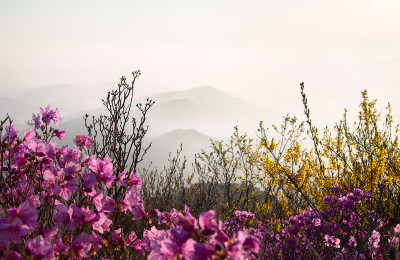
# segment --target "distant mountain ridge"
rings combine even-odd
[[[216,88],[208,86],[204,86],[188,90],[159,93],[146,97],[134,98],[134,103],[145,103],[147,98],[156,102],[148,112],[146,122],[149,126],[146,143],[153,142],[145,163],[152,161],[162,162],[163,166],[167,161],[169,152],[175,153],[182,142],[183,145],[182,154],[194,159],[193,155],[203,149],[207,150],[210,146],[210,139],[226,139],[234,132],[234,126],[238,125],[241,132],[245,131],[250,134],[254,134],[260,121],[267,115],[267,111],[241,98],[233,96]],[[67,130],[67,144],[73,145],[72,141],[76,134],[85,134],[86,130],[84,126],[83,115],[87,114],[96,116],[107,111],[102,106],[101,98],[106,98],[107,92],[95,91],[93,87],[87,88],[70,85],[58,85],[54,87],[45,87],[35,89],[15,98],[0,99],[7,102],[1,102],[0,111],[11,108],[19,119],[23,113],[26,117],[20,124],[29,129],[24,122],[30,120],[33,112],[39,112],[39,107],[49,104],[60,109],[61,115],[64,119],[58,128]],[[138,116],[138,109],[133,109],[133,116]],[[14,102],[15,106],[9,106]]]

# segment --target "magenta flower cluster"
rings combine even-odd
[[[188,210],[183,214],[173,210],[169,213],[165,212],[156,214],[160,222],[166,225],[166,230],[157,230],[155,226],[139,235],[144,238],[140,240],[134,232],[124,230],[113,221],[116,215],[129,216],[132,222],[144,219],[149,221],[149,216],[145,212],[144,204],[140,196],[141,180],[135,173],[115,173],[111,157],[100,158],[83,154],[84,149],[89,155],[94,141],[90,136],[78,135],[74,140],[76,146],[71,149],[66,146],[58,147],[54,139],[65,140],[66,133],[50,126],[51,122],[57,127],[61,120],[58,109],[53,110],[50,105],[40,109],[40,114],[34,114],[29,124],[33,127],[20,138],[17,129],[12,125],[5,126],[1,133],[0,154],[1,171],[0,180],[1,189],[0,198],[1,209],[0,214],[0,259],[47,259],[66,258],[70,259],[89,258],[115,258],[118,252],[125,249],[133,253],[129,256],[171,259],[178,257],[189,259],[205,259],[218,257],[237,259],[244,259],[258,252],[259,240],[248,235],[244,230],[228,237],[221,222],[216,222],[213,211],[202,213],[197,221]],[[123,196],[115,196],[118,189],[123,189]]]
[[[400,226],[379,218],[375,211],[360,212],[359,207],[372,201],[372,195],[357,188],[350,192],[336,186],[332,188],[331,195],[323,198],[326,207],[321,211],[310,209],[286,221],[281,232],[274,231],[274,223],[255,221],[254,214],[238,210],[229,221],[218,221],[213,210],[205,212],[194,218],[187,207],[181,212],[173,209],[169,212],[160,212],[156,208],[146,213],[143,201],[140,196],[141,180],[135,173],[115,172],[111,157],[99,158],[89,153],[93,146],[93,138],[80,134],[73,139],[76,146],[71,149],[66,146],[58,147],[54,139],[65,140],[67,134],[50,125],[58,126],[61,120],[58,110],[47,106],[32,118],[30,130],[20,137],[16,128],[10,124],[0,130],[0,189],[0,259],[77,259],[84,258],[113,259],[123,257],[157,259],[303,259],[311,258],[332,259],[356,259],[373,258],[380,259],[392,252],[396,255],[399,250]],[[121,218],[129,221],[128,226],[140,220],[148,223],[157,222],[140,235],[120,224]]]
[[[265,255],[265,259],[282,259],[293,258],[297,259],[314,258],[318,257],[324,259],[387,259],[387,257],[400,257],[398,253],[399,247],[400,223],[393,229],[388,220],[380,219],[375,211],[367,210],[365,213],[360,210],[362,205],[365,206],[372,202],[372,195],[359,189],[354,189],[351,193],[337,186],[331,188],[331,195],[323,198],[325,205],[325,209],[321,211],[310,209],[305,211],[298,215],[290,217],[282,231],[278,233],[274,233],[269,225],[264,227]]]

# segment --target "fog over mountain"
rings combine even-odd
[[[178,91],[159,93],[146,97],[134,98],[134,102],[144,104],[148,98],[156,102],[148,113],[146,119],[149,128],[145,141],[146,146],[151,142],[152,146],[141,166],[145,167],[153,160],[153,166],[161,167],[167,163],[169,152],[175,155],[182,142],[183,147],[182,156],[187,156],[189,165],[193,162],[195,153],[200,152],[202,148],[207,151],[210,147],[210,139],[228,139],[234,130],[234,126],[239,126],[239,130],[254,136],[260,120],[273,118],[277,119],[276,115],[271,115],[268,111],[245,100],[210,86],[205,86],[183,91]],[[83,118],[84,114],[95,115],[105,114],[106,110],[102,105],[101,99],[106,97],[106,86],[86,87],[70,85],[56,85],[38,88],[12,97],[1,98],[0,110],[2,115],[9,111],[21,133],[29,129],[25,122],[31,119],[33,112],[38,113],[39,107],[51,104],[53,108],[57,107],[64,118],[58,128],[67,130],[66,144],[71,145],[75,134],[86,134]],[[140,114],[136,106],[131,114],[136,117]],[[269,120],[268,124],[277,122]]]

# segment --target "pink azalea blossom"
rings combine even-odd
[[[71,244],[71,245],[70,249],[73,251],[75,256],[79,258],[89,257],[90,256],[89,252],[92,247],[91,236],[90,236],[85,233],[81,233]]]
[[[54,129],[54,134],[56,135],[59,140],[64,141],[66,137],[66,133],[65,129],[64,131],[59,131],[57,128],[55,131]]]
[[[93,229],[101,234],[102,234],[105,232],[109,232],[110,230],[110,228],[109,228],[112,223],[112,220],[108,219],[106,215],[104,213],[100,213],[100,219],[93,223]]]
[[[52,110],[51,106],[49,105],[46,107],[41,107],[40,109],[40,113],[42,116],[42,120],[45,124],[49,125],[51,120],[56,125],[54,126],[58,126],[61,121],[61,117],[60,119],[58,108],[55,109],[57,110]]]
[[[16,127],[12,125],[10,126],[5,126],[5,133],[2,139],[5,140],[10,140],[10,141],[14,140],[17,136],[18,131]]]
[[[200,214],[199,219],[199,223],[202,230],[205,235],[211,235],[216,233],[218,229],[218,225],[215,219],[214,220],[215,214],[216,213],[212,210],[211,210],[204,213]]]
[[[39,236],[28,240],[27,239],[25,252],[34,259],[54,259],[54,249],[52,244],[45,240],[44,240],[42,236]]]
[[[400,233],[400,224],[397,224],[395,228],[394,227],[394,231],[398,236]]]
[[[66,207],[64,204],[59,204],[57,208],[59,208],[58,209],[54,215],[54,217],[53,217],[56,224],[56,225],[61,226],[68,230],[74,230],[77,226],[76,221],[75,223],[72,219],[73,209],[71,208]]]
[[[88,149],[92,149],[93,139],[91,136],[85,135],[76,135],[75,140],[74,138],[74,143],[81,149],[85,148]]]
[[[142,185],[142,180],[136,176],[136,173],[131,173],[131,175],[129,179],[129,180],[132,184],[137,190],[140,190]]]

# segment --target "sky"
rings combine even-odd
[[[400,114],[400,0],[338,0],[334,1],[312,0],[263,0],[238,1],[234,0],[136,1],[130,0],[100,1],[44,1],[12,1],[0,0],[0,96],[12,96],[31,88],[60,84],[72,84],[84,86],[108,84],[113,88],[123,74],[129,79],[131,72],[139,69],[143,72],[137,83],[136,92],[138,96],[174,90],[184,90],[206,85],[215,87],[263,106],[272,113],[302,115],[302,107],[299,83],[304,81],[311,112],[322,126],[339,120],[345,107],[356,114],[363,89],[368,89],[370,98],[378,100],[378,108],[384,108],[389,101],[392,105],[394,114]]]

